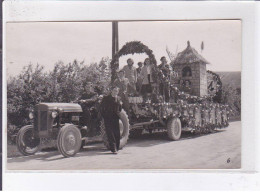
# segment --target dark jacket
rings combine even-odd
[[[119,97],[115,98],[113,96],[109,95],[103,98],[100,107],[100,109],[102,117],[107,118],[118,118],[118,113],[121,112],[122,109]]]

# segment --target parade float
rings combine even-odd
[[[173,69],[173,75],[170,81],[164,77],[162,72],[157,68],[155,89],[149,100],[144,102],[141,95],[137,95],[129,96],[130,108],[129,118],[131,127],[130,134],[133,136],[139,135],[146,131],[151,133],[158,130],[167,131],[169,139],[174,140],[180,139],[182,131],[190,131],[193,133],[209,133],[228,126],[229,113],[228,106],[221,103],[222,84],[220,78],[216,73],[206,70],[206,65],[210,63],[200,55],[195,49],[191,47],[190,43],[188,40],[186,49],[178,54],[170,64]],[[145,53],[149,58],[152,64],[157,67],[157,62],[153,53],[147,46],[138,41],[133,41],[125,44],[114,56],[111,63],[112,75],[112,82],[117,77],[118,62],[119,58],[124,55]],[[158,87],[159,83],[167,83],[170,94],[170,99],[167,103],[164,96],[159,94]]]

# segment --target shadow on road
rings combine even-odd
[[[167,133],[163,132],[158,132],[156,133],[151,133],[153,134],[146,133],[142,135],[139,137],[133,139],[129,139],[128,143],[124,149],[127,149],[127,147],[149,147],[159,145],[159,144],[174,143],[174,141],[170,141],[167,135]],[[52,148],[50,149],[44,149],[43,152],[40,152],[35,155],[29,156],[17,157],[12,159],[8,159],[8,163],[17,162],[25,162],[31,160],[53,161],[62,160],[70,160],[71,158],[64,158],[57,150],[57,149]],[[73,158],[76,158],[84,156],[89,156],[87,157],[102,155],[112,155],[112,153],[104,147],[103,143],[89,143],[81,149],[79,153],[74,156]],[[216,133],[224,132],[226,130],[220,130],[213,133],[203,134],[193,134],[189,132],[182,132],[182,135],[180,140],[177,141],[185,141],[196,138],[204,136],[213,135]]]
[[[166,132],[158,132],[156,133],[151,133],[153,134],[146,133],[140,136],[133,139],[129,139],[129,141],[127,145],[127,147],[145,147],[154,146],[160,144],[170,143],[174,143],[174,141],[171,141],[168,137]],[[217,133],[223,132],[226,130],[219,130],[211,133],[199,134],[194,134],[190,132],[187,132],[183,131],[181,137],[179,141],[184,141],[197,138],[204,136],[213,135]]]
[[[17,157],[10,159],[8,159],[8,163],[19,162],[24,162],[32,160],[52,161],[71,159],[71,158],[66,158],[61,155],[58,151],[58,150],[53,148],[51,149],[45,149],[45,152],[40,152],[37,154],[30,156]],[[97,143],[93,145],[88,145],[81,149],[79,153],[76,154],[73,158],[76,158],[84,156],[88,156],[107,155],[112,155],[112,153],[104,147],[104,145],[100,143]]]

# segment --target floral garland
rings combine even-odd
[[[188,123],[187,126],[193,129],[206,132],[218,128],[223,128],[228,126],[229,114],[233,112],[229,107],[230,106],[222,104],[216,103],[215,104],[213,99],[215,96],[208,95],[203,97],[193,96],[180,91],[177,87],[171,86],[171,90],[174,91],[175,95],[176,96],[178,100],[177,101],[178,106],[180,106],[178,109],[182,111],[182,114],[178,115],[179,116]],[[221,123],[218,123],[216,119],[216,121],[211,123],[208,121],[206,121],[206,117],[205,114],[201,114],[202,116],[202,124],[200,125],[196,125],[195,122],[195,116],[194,112],[196,109],[200,109],[202,113],[209,112],[209,113],[213,110],[215,110],[215,115],[220,114],[223,118],[223,116],[226,111],[227,117],[226,119],[221,118]],[[221,109],[219,110],[221,111],[217,111],[217,108]],[[188,112],[189,114],[186,113]],[[217,115],[216,118],[217,120]]]
[[[173,93],[175,97],[175,98],[185,100],[190,103],[197,103],[208,102],[212,102],[212,100],[213,96],[207,95],[201,97],[188,94],[184,92],[179,90],[178,88],[173,86],[172,84],[170,87],[171,93]]]
[[[189,104],[182,100],[180,100],[176,103],[151,103],[152,107],[158,110],[157,112],[160,113],[159,117],[166,119],[172,117],[180,118],[183,124],[185,122],[185,126],[191,128],[192,132],[206,133],[211,132],[216,129],[226,128],[230,124],[228,124],[230,111],[227,105],[215,104],[216,103],[194,104]],[[196,120],[196,113],[198,110],[201,118],[200,120]],[[209,113],[213,112],[215,116],[211,117]]]
[[[136,54],[146,53],[148,56],[152,64],[156,66],[157,64],[157,62],[154,55],[152,50],[150,49],[140,41],[130,41],[132,42],[127,42],[114,56],[110,64],[111,65],[112,77],[111,76],[112,83],[117,77],[117,69],[119,68],[119,64],[118,61],[120,57],[124,55],[133,54],[138,53]]]
[[[149,101],[145,103],[158,110],[157,113],[160,113],[159,117],[166,119],[170,117],[179,117],[184,124],[185,122],[185,126],[191,128],[193,132],[198,133],[206,133],[211,132],[216,129],[224,128],[228,126],[229,116],[232,112],[228,105],[221,104],[212,102],[212,96],[205,96],[203,97],[193,96],[180,91],[178,88],[171,85],[171,90],[175,95],[176,100],[177,98],[177,103],[169,103],[163,102],[157,103],[153,103]],[[201,116],[200,122],[196,121],[196,111],[200,111],[200,118]],[[212,112],[215,116],[209,116]],[[215,117],[215,121],[211,119]]]

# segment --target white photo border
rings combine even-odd
[[[142,1],[132,1],[126,2],[116,1],[112,2],[74,1],[5,1],[3,5],[3,98],[3,123],[2,127],[3,131],[3,189],[6,190],[71,190],[103,190],[107,189],[122,190],[144,189],[155,190],[169,190],[214,189],[244,189],[249,183],[251,187],[259,187],[259,183],[255,179],[255,172],[259,170],[259,160],[257,153],[259,132],[257,130],[256,105],[256,98],[255,81],[259,81],[256,75],[256,31],[256,9],[255,2],[200,2]],[[6,22],[14,22],[75,21],[108,21],[117,20],[121,21],[138,20],[154,20],[158,21],[173,20],[222,20],[224,19],[237,19],[242,20],[242,147],[241,169],[237,170],[138,170],[101,171],[73,171],[69,172],[53,171],[10,171],[6,170],[6,161],[7,157],[6,148],[7,139],[6,130],[7,123],[6,108],[6,47]],[[117,180],[117,184],[113,184],[112,180]]]

